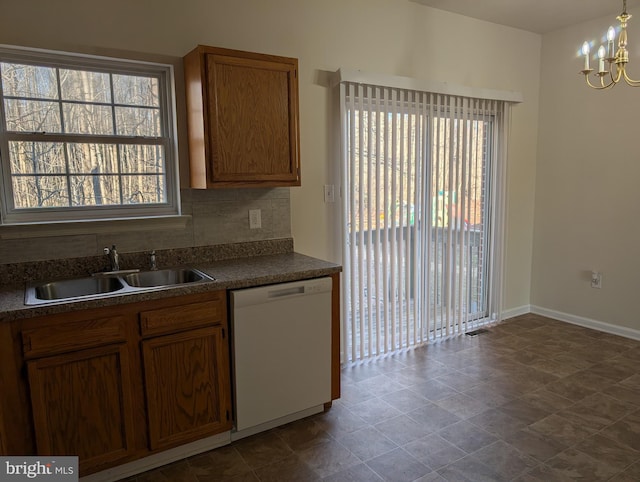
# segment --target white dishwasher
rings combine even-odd
[[[332,280],[328,277],[231,291],[232,327],[232,342],[234,381],[235,429],[231,439],[236,440],[321,411],[325,402],[331,401],[331,298]]]

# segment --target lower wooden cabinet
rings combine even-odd
[[[81,476],[143,457],[159,451],[232,429],[228,334],[226,314],[226,293],[222,291],[176,297],[33,318],[14,324],[13,331],[22,344],[21,366],[30,408],[36,455],[78,455]],[[18,455],[28,455],[31,451],[26,447]]]
[[[219,325],[150,339],[142,342],[142,347],[149,427],[150,449],[165,449],[230,429],[232,424],[230,410],[228,362],[228,343],[225,329]]]
[[[42,455],[74,454],[78,456],[81,473],[100,465],[124,459],[135,451],[134,428],[130,363],[125,344],[116,344],[32,360],[27,363],[34,424],[38,453]]]

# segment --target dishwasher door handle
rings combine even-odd
[[[325,277],[287,283],[281,283],[251,288],[240,289],[231,291],[232,309],[238,309],[263,303],[274,303],[285,300],[289,298],[301,298],[314,295],[318,295],[332,290],[332,281],[330,277]]]
[[[303,294],[305,293],[305,285],[289,288],[285,288],[277,290],[272,290],[268,291],[267,297],[270,299],[287,297],[288,296]]]

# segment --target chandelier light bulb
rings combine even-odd
[[[607,58],[609,59],[613,59],[614,57],[614,49],[615,29],[611,26],[610,26],[607,32]]]
[[[601,45],[598,50],[599,65],[598,72],[600,73],[604,73],[605,71],[604,65],[604,61],[606,53],[604,46]]]
[[[606,52],[604,46],[601,45],[598,50],[598,58],[602,60],[605,58]]]
[[[582,52],[585,58],[584,63],[584,71],[588,71],[590,69],[589,62],[589,58],[590,48],[588,42],[584,41],[582,48]]]

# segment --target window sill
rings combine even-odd
[[[13,239],[32,238],[89,234],[127,232],[138,231],[142,229],[147,231],[162,230],[184,229],[191,218],[189,214],[148,218],[133,218],[89,221],[73,221],[67,222],[0,225],[0,239]]]

